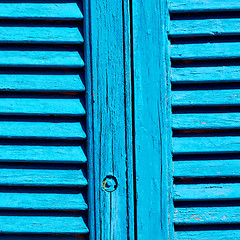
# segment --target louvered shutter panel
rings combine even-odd
[[[86,225],[87,215],[86,190],[87,182],[86,178],[85,131],[84,80],[83,31],[83,18],[81,2],[74,1],[57,3],[49,1],[25,2],[18,1],[15,3],[6,1],[0,4],[0,89],[1,93],[0,102],[0,239],[83,239],[87,238],[88,229]]]
[[[174,220],[175,232],[174,239],[178,240],[189,239],[213,240],[218,239],[239,239],[240,207],[239,208],[240,192],[239,172],[240,160],[239,156],[240,150],[240,113],[239,109],[240,97],[239,87],[240,77],[240,67],[239,63],[240,55],[240,20],[239,16],[240,2],[236,0],[229,1],[223,0],[204,1],[192,0],[169,0],[170,20],[169,38],[171,43],[172,121],[173,137],[174,193]]]

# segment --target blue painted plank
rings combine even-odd
[[[77,74],[67,75],[46,75],[26,74],[0,74],[0,91],[23,91],[28,92],[32,91],[37,92],[80,92],[85,91],[85,87],[82,80],[81,76]]]
[[[79,211],[83,211],[88,209],[86,201],[81,193],[76,194],[60,193],[61,194],[55,193],[38,193],[20,192],[14,193],[10,192],[0,192],[0,209],[3,210],[52,210]]]
[[[240,129],[240,113],[199,113],[195,114],[173,114],[172,120],[173,118],[172,127],[174,129],[183,129],[187,130],[198,129]]]
[[[169,36],[173,38],[176,37],[188,37],[209,36],[227,36],[232,35],[230,36],[239,35],[240,33],[240,19],[236,18],[232,18],[234,19],[210,19],[192,20],[194,19],[188,20],[172,20],[171,23],[169,34]]]
[[[32,162],[55,163],[84,163],[87,161],[86,156],[81,146],[61,146],[60,144],[56,146],[52,146],[44,145],[46,146],[34,145],[0,145],[0,162]]]
[[[239,77],[240,71],[240,67],[238,66],[228,66],[204,67],[200,66],[202,67],[192,67],[176,68],[172,68],[171,71],[171,81],[174,83],[206,83],[235,82],[240,82]]]
[[[80,116],[85,115],[85,111],[79,99],[53,99],[21,98],[0,98],[0,114],[5,115],[42,115],[75,116]]]
[[[174,60],[212,60],[217,59],[215,60],[224,59],[239,59],[240,57],[240,42],[232,42],[228,43],[207,43],[185,44],[175,44],[171,46],[171,59]]]
[[[228,136],[218,137],[214,136],[216,137],[177,137],[173,138],[173,153],[178,154],[209,153],[239,153],[240,151],[240,137],[236,136]]]
[[[54,68],[52,67],[61,68],[81,68],[85,65],[84,64],[83,60],[80,55],[77,51],[0,51],[0,67],[43,67]]]
[[[58,217],[52,216],[48,217],[44,216],[0,216],[1,234],[13,233],[28,234],[32,233],[37,234],[85,234],[89,232],[89,231],[82,217]]]
[[[79,20],[83,19],[83,16],[77,4],[78,3],[0,3],[0,19],[18,19],[41,20]]]
[[[173,239],[180,240],[184,240],[188,239],[189,240],[200,240],[198,239],[205,240],[235,240],[240,238],[240,230],[208,230],[206,231],[179,231],[175,233],[175,238]]]
[[[82,170],[59,170],[37,169],[10,169],[2,168],[0,171],[0,185],[5,186],[36,186],[69,187],[82,187],[87,185],[87,181],[83,174]]]
[[[240,194],[239,190],[240,188],[240,184],[238,183],[224,183],[222,184],[197,184],[175,185],[174,188],[174,201],[218,201],[227,200],[225,201],[234,200],[240,200]]]
[[[30,138],[33,139],[56,139],[77,140],[81,140],[86,138],[86,134],[82,127],[82,125],[78,122],[69,123],[65,122],[12,122],[0,121],[0,138],[10,138],[17,139],[15,138],[26,139]]]
[[[34,43],[39,44],[37,43],[44,44],[82,44],[83,42],[83,38],[78,28],[76,27],[0,27],[0,43]]]
[[[232,1],[224,0],[170,0],[169,3],[169,9],[171,13],[193,12],[208,12],[227,11],[239,11],[240,9],[240,4],[238,0],[230,0]]]
[[[174,177],[177,178],[218,178],[233,177],[238,178],[240,177],[240,173],[238,170],[240,167],[240,160],[236,159],[220,160],[209,160],[205,159],[207,160],[201,160],[179,161],[175,161],[174,164]]]
[[[239,224],[240,222],[240,207],[238,206],[231,206],[229,207],[199,207],[179,208],[175,208],[175,214],[174,221],[175,225],[197,225],[210,224],[208,225],[215,224]]]
[[[181,91],[177,91],[173,92],[172,97],[172,105],[175,106],[228,106],[236,106],[240,104],[240,90],[238,89],[228,89],[226,90],[199,90]]]

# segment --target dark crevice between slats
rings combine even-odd
[[[236,106],[236,104],[234,107],[230,106],[222,106],[210,107],[206,106],[190,107],[172,107],[172,113],[175,114],[179,114],[196,113],[236,113],[240,112],[240,106]]]
[[[82,3],[82,0],[45,0],[47,1],[43,0],[0,0],[0,3],[78,3],[80,7]]]
[[[78,122],[82,123],[83,126],[85,122],[85,116],[77,116],[73,117],[61,116],[23,116],[16,115],[6,116],[0,115],[0,124],[1,122],[1,121],[18,122],[42,122],[61,123],[74,123]]]
[[[240,129],[232,129],[220,130],[214,129],[211,129],[207,130],[174,130],[173,133],[173,137],[187,137],[185,138],[194,137],[205,137],[222,136],[240,136]]]
[[[84,92],[80,93],[72,92],[37,92],[31,91],[25,92],[19,91],[9,92],[1,91],[0,89],[0,98],[27,98],[46,99],[79,99],[83,104],[85,97]]]
[[[81,235],[79,234],[74,234],[71,236],[67,235],[51,234],[53,235],[45,234],[4,234],[0,233],[0,239],[3,240],[41,240],[87,240],[88,238],[88,234]]]
[[[196,12],[178,13],[170,13],[170,20],[193,20],[212,19],[223,19],[236,18],[240,18],[240,13],[237,9],[237,11],[228,11],[210,12]]]
[[[201,207],[220,207],[235,207],[240,206],[240,200],[231,200],[225,201],[227,200],[218,201],[214,201],[214,200],[212,201],[179,201],[175,201],[174,203],[174,207],[177,208],[184,208]]]
[[[18,145],[37,146],[81,146],[85,144],[86,144],[86,140],[62,140],[46,139],[48,140],[35,139],[30,141],[25,139],[4,139],[0,138],[0,145]]]
[[[215,83],[217,82],[213,80],[211,80],[215,82],[209,83],[210,82],[206,83],[184,83],[186,84],[180,83],[173,83],[172,86],[172,91],[182,91],[201,90],[214,90],[233,89],[240,89],[240,75],[239,77],[239,82],[235,81],[235,82],[228,81],[230,82]]]
[[[184,184],[184,185],[189,184],[221,184],[236,183],[240,183],[240,178],[232,177],[231,179],[230,177],[226,178],[227,177],[219,178],[210,178],[206,177],[200,178],[178,178],[174,177],[174,183],[175,185],[179,185]],[[211,185],[209,185],[209,188],[211,188]],[[213,190],[214,192],[214,188],[213,186]]]
[[[232,161],[236,160],[240,160],[240,155],[239,153],[225,154],[211,154],[207,153],[209,154],[199,154],[183,155],[185,154],[179,155],[173,155],[173,161],[189,161],[208,160],[228,160]]]
[[[218,224],[214,225],[214,224],[212,225],[181,225],[183,226],[179,225],[175,226],[175,231],[199,231],[222,230],[239,230],[240,228],[240,224]]]
[[[1,67],[0,65],[0,74],[18,74],[41,75],[52,75],[50,74],[56,75],[60,74],[61,75],[65,75],[78,74],[80,75],[82,80],[84,80],[84,69],[65,68],[51,68],[37,67],[37,66],[33,68],[21,67]]]

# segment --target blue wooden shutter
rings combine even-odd
[[[239,18],[240,2],[235,0],[231,1],[217,0],[211,1],[183,0],[170,0],[169,4],[170,16],[170,25],[169,36],[171,43],[172,118],[173,142],[174,184],[173,192],[174,196],[174,216],[175,234],[174,239],[178,240],[189,239],[202,239],[206,240],[225,239],[239,239],[240,233],[239,229],[240,215],[240,209],[239,205],[240,195],[239,171],[240,161],[239,155],[240,151],[240,114],[239,109],[240,97],[239,93],[240,69],[239,63],[240,55],[240,42],[239,38],[240,22]]]
[[[84,239],[88,231],[86,224],[87,209],[86,196],[86,188],[87,184],[86,175],[85,134],[84,77],[83,15],[81,3],[76,1],[58,3],[49,1],[25,2],[5,3],[0,3],[0,89],[1,93],[0,102],[0,239]]]

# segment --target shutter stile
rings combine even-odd
[[[240,197],[239,193],[240,185],[239,165],[240,159],[239,151],[240,147],[240,131],[239,90],[240,77],[239,73],[240,25],[240,2],[220,0],[207,1],[187,0],[169,0],[170,22],[168,35],[171,43],[172,128],[173,132],[173,154],[174,178],[173,190],[174,212],[174,240],[192,240],[239,239],[240,235]]]
[[[86,113],[84,101],[85,95],[84,64],[84,48],[82,2],[78,1],[62,2],[57,3],[50,0],[49,1],[25,2],[18,2],[14,3],[5,1],[0,3],[0,89],[1,93],[0,102],[0,239],[64,239],[68,240],[81,239],[88,239],[87,214],[88,209],[87,200],[87,183],[86,172],[87,168],[86,147]]]

